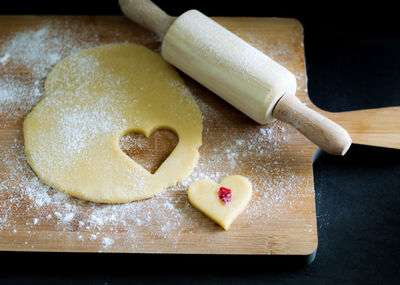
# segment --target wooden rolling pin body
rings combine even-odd
[[[294,75],[285,68],[255,48],[197,10],[190,10],[175,19],[168,15],[148,0],[120,0],[120,5],[123,13],[136,22],[157,33],[163,41],[161,49],[161,54],[164,59],[190,76],[254,120],[261,124],[269,123],[276,119],[281,120],[294,126],[309,139],[328,153],[341,155],[345,154],[351,144],[351,138],[343,128],[320,114],[306,107],[294,96],[296,91],[296,80]]]
[[[193,78],[254,120],[261,124],[273,122],[272,112],[275,105],[284,94],[296,94],[296,80],[293,74],[246,42],[196,10],[189,10],[176,19],[169,29],[163,41],[161,51],[163,58]]]

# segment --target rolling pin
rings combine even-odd
[[[297,86],[295,76],[281,65],[208,17],[196,10],[190,10],[175,18],[170,16],[149,0],[119,0],[119,4],[124,14],[129,18],[140,25],[157,34],[162,39],[161,54],[164,59],[203,85],[239,110],[260,124],[267,124],[277,119],[292,125],[310,140],[326,152],[335,155],[344,155],[350,147],[352,141],[346,130],[331,120],[304,105],[295,95]]]

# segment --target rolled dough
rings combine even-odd
[[[27,161],[38,176],[49,185],[70,195],[90,201],[110,203],[120,203],[149,198],[161,192],[167,187],[174,185],[190,174],[199,157],[198,149],[202,142],[202,120],[201,113],[189,91],[175,69],[163,60],[160,55],[136,44],[111,44],[81,51],[66,58],[57,64],[45,82],[45,97],[30,113],[25,119],[23,128]],[[153,131],[161,128],[173,130],[178,137],[179,141],[175,149],[154,174],[148,172],[128,157],[119,147],[119,139],[128,132],[138,132],[148,137]]]

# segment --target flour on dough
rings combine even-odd
[[[161,192],[167,187],[174,185],[190,174],[199,157],[198,149],[202,141],[202,120],[201,113],[190,92],[174,68],[164,61],[160,55],[142,46],[134,44],[111,44],[81,51],[66,58],[57,64],[46,80],[45,87],[46,96],[31,112],[24,121],[24,129],[25,151],[28,162],[38,176],[49,185],[70,195],[90,201],[112,203],[120,203],[149,198]],[[169,129],[175,132],[179,139],[177,146],[155,173],[151,174],[128,157],[119,147],[120,138],[130,132],[138,132],[148,136],[154,131],[161,128]]]

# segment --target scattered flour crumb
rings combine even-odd
[[[63,217],[63,221],[64,223],[68,223],[68,222],[72,221],[75,215],[74,213],[71,213],[67,214],[67,215]]]
[[[92,240],[92,241],[97,239],[97,234],[91,234],[90,236],[90,240]]]
[[[104,224],[103,219],[92,214],[92,215],[89,216],[89,218],[88,222],[91,223],[95,224],[96,225],[100,225],[100,226]]]
[[[107,248],[113,244],[114,244],[114,240],[111,238],[107,237],[103,237],[101,241],[102,241],[103,247],[104,248],[106,249]]]
[[[1,65],[5,65],[8,61],[10,57],[10,56],[7,52],[5,55],[0,58],[0,63]]]

